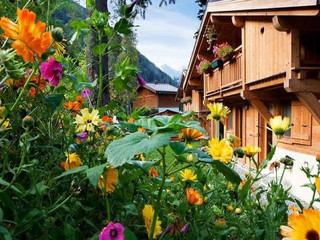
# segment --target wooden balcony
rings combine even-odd
[[[214,97],[218,98],[223,96],[227,92],[233,91],[237,89],[242,89],[242,78],[243,80],[242,73],[242,48],[240,45],[235,51],[235,58],[231,60],[225,61],[222,69],[216,68],[211,75],[208,74],[204,76],[204,91],[205,97]]]

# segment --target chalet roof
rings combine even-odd
[[[155,93],[169,93],[176,94],[176,93],[178,89],[176,87],[166,83],[146,83],[145,87],[144,85],[143,87]]]

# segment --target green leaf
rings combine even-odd
[[[115,25],[114,29],[120,33],[127,35],[131,33],[131,29],[134,25],[127,20],[128,19],[122,18],[115,24]]]
[[[137,216],[138,214],[137,208],[136,208],[135,204],[126,204],[128,205],[124,205],[123,207],[125,210],[127,215],[132,215]]]
[[[140,132],[135,132],[119,140],[113,141],[107,148],[105,153],[105,157],[107,157],[108,161],[112,166],[117,167],[122,165],[128,161],[131,160],[134,155],[138,153],[148,153],[165,145],[170,143],[170,134],[164,133],[154,134],[149,138],[148,134]]]
[[[103,55],[105,52],[108,46],[108,44],[106,43],[103,43],[96,45],[92,48],[92,52],[95,57],[100,56],[98,55]]]
[[[237,185],[239,185],[241,181],[241,179],[238,173],[231,168],[220,161],[218,160],[214,160],[212,163],[213,167],[214,165],[218,171],[222,174],[223,174],[226,179],[231,182]]]
[[[135,235],[129,228],[125,227],[124,232],[124,234],[125,238],[123,239],[133,240],[137,240],[137,237]]]
[[[308,187],[314,191],[316,190],[316,188],[315,184],[309,183],[308,184],[304,184],[300,187]]]
[[[93,8],[95,5],[95,0],[86,0],[86,7],[89,8]]]
[[[94,81],[89,83],[90,82],[77,82],[74,86],[76,91],[80,91],[84,89],[85,88],[94,88],[97,84],[97,80]]]
[[[46,101],[49,105],[52,110],[56,109],[60,104],[61,102],[64,98],[64,94],[60,93],[56,93],[58,94],[53,94],[45,96],[45,99]]]
[[[88,166],[85,165],[83,166],[69,170],[64,172],[60,175],[54,178],[54,179],[58,179],[69,175],[81,172],[83,172],[88,169]]]
[[[75,240],[82,239],[80,232],[74,228],[69,224],[66,224],[64,227],[64,234],[65,240]]]
[[[249,179],[242,187],[241,191],[240,189],[240,193],[239,195],[240,199],[244,198],[246,197],[251,186],[251,182]]]
[[[70,22],[70,26],[75,30],[79,31],[85,29],[90,29],[89,25],[88,24],[85,20],[77,19],[75,19]]]
[[[99,180],[100,179],[100,175],[102,174],[105,167],[106,167],[107,163],[104,163],[104,164],[97,166],[91,168],[86,170],[86,173],[89,180],[92,185],[96,188]]]
[[[186,152],[185,149],[186,151],[186,147],[180,142],[170,142],[170,146],[173,151],[178,155],[179,155]]]
[[[2,185],[6,187],[10,185],[10,183],[1,178],[0,179],[0,185]],[[12,184],[9,188],[20,194],[21,194],[21,191],[13,185]]]
[[[8,240],[12,240],[11,236],[9,232],[5,227],[1,226],[0,227],[0,236],[4,237],[0,239]]]
[[[147,172],[148,172],[151,167],[152,166],[157,164],[160,160],[158,161],[141,161],[129,160],[126,164],[138,167]]]

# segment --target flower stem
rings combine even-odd
[[[111,220],[110,207],[109,199],[108,201],[108,196],[106,193],[105,198],[106,204],[107,218],[108,224]]]
[[[14,111],[18,105],[26,89],[26,88],[30,82],[32,78],[39,66],[39,64],[36,64],[36,65],[30,74],[23,88],[22,88],[20,93],[18,97],[15,102],[9,110],[6,115],[5,115],[0,123],[0,128],[3,124],[7,119],[8,114]]]
[[[163,170],[162,175],[162,179],[159,190],[157,197],[157,199],[155,205],[155,209],[153,217],[151,229],[149,237],[149,240],[152,240],[153,238],[154,233],[157,220],[159,210],[160,206],[160,204],[162,193],[164,187],[166,174],[165,175],[166,170],[165,157],[165,147],[163,147],[163,151],[161,153],[160,151],[162,158]]]

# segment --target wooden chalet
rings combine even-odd
[[[270,149],[270,144],[275,144],[276,138],[266,127],[270,118],[277,115],[288,116],[291,120],[291,128],[280,140],[274,159],[276,160],[287,155],[295,159],[295,165],[287,176],[286,183],[292,186],[292,192],[299,191],[304,198],[300,185],[307,182],[303,178],[303,173],[299,170],[301,166],[312,166],[316,164],[315,155],[320,152],[320,15],[320,0],[273,0],[267,1],[255,0],[209,1],[187,70],[179,88],[178,97],[192,96],[192,102],[190,106],[186,105],[186,109],[202,109],[208,102],[221,102],[230,108],[231,112],[220,131],[226,138],[230,133],[239,136],[242,140],[242,145],[253,145],[260,146],[262,150],[258,157],[260,164]],[[223,62],[223,67],[214,69],[211,74],[200,75],[195,68],[203,58],[213,62],[212,45],[219,44],[227,41],[233,48],[235,54],[232,59]],[[210,46],[207,36],[208,28],[214,29],[217,37]],[[215,136],[215,128],[212,122],[210,136]]]
[[[146,86],[141,86],[137,89],[138,95],[136,99],[133,103],[133,108],[137,108],[146,107],[157,110],[160,114],[161,113],[172,115],[179,111],[179,103],[175,101],[175,97],[178,89],[174,86],[164,83],[146,83]]]

